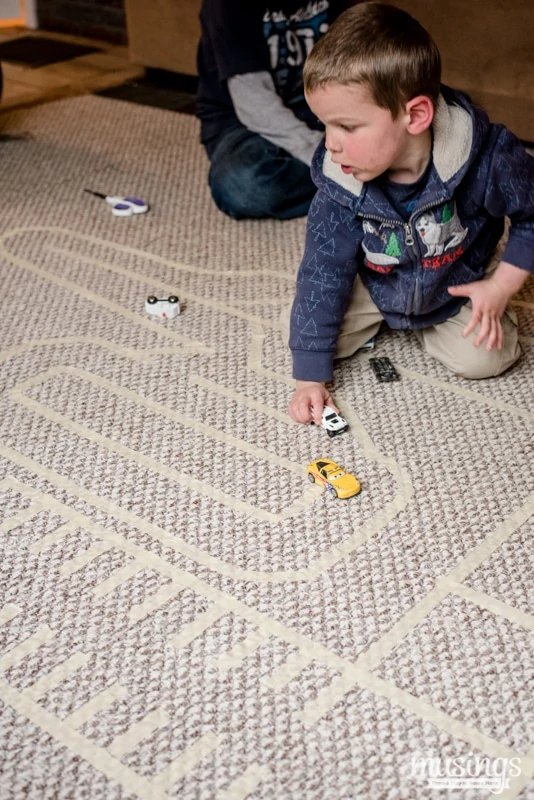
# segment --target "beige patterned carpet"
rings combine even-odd
[[[394,385],[376,383],[364,353],[337,367],[337,398],[351,426],[350,434],[330,441],[322,429],[295,426],[285,412],[291,390],[289,357],[278,322],[281,306],[290,300],[306,222],[233,222],[213,208],[206,186],[207,165],[194,118],[101,98],[83,96],[1,116],[2,131],[18,138],[0,143],[0,371],[1,598],[0,603],[0,800],[131,800],[312,800],[490,798],[497,790],[479,785],[434,789],[423,761],[516,765],[499,797],[534,799],[534,621],[533,494],[534,280],[516,300],[525,356],[502,378],[471,383],[453,377],[423,353],[413,336],[385,332],[374,354],[391,356],[403,379]],[[306,464],[325,454],[359,475],[362,495],[340,502],[306,481]],[[104,202],[82,192],[134,192],[151,202],[149,215],[115,219]],[[149,294],[178,293],[186,309],[177,319],[163,322],[145,315],[144,299]]]

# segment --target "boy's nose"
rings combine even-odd
[[[336,152],[341,152],[341,147],[339,143],[336,139],[336,137],[327,131],[326,134],[326,149],[333,153]]]

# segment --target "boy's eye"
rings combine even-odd
[[[340,124],[340,128],[346,132],[350,133],[355,131],[357,127],[357,126],[354,125]]]

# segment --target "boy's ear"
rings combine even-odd
[[[406,112],[409,116],[408,126],[407,129],[410,134],[419,134],[429,128],[432,122],[434,114],[434,106],[430,98],[424,95],[420,95],[409,101],[406,105]]]

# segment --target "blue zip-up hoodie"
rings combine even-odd
[[[425,187],[407,223],[397,213],[375,180],[364,184],[334,164],[322,141],[312,162],[312,177],[318,188],[309,210],[305,251],[297,276],[296,295],[292,308],[290,342],[296,380],[331,381],[338,335],[357,273],[361,278],[391,329],[418,329],[441,323],[457,313],[468,298],[455,298],[446,291],[449,286],[468,283],[481,279],[504,229],[504,218],[508,216],[512,226],[502,260],[534,273],[534,161],[515,136],[503,126],[490,123],[484,111],[472,106],[467,96],[443,86],[433,121],[432,161]]]

